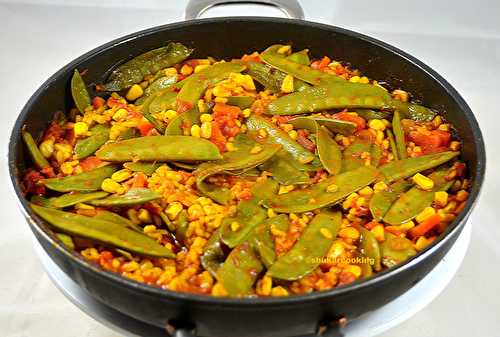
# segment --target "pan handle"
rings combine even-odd
[[[304,12],[298,0],[228,0],[190,0],[185,11],[185,19],[190,20],[198,18],[201,14],[210,8],[216,6],[225,4],[244,3],[258,4],[277,7],[279,9],[289,18],[304,19]]]

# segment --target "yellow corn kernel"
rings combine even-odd
[[[151,223],[152,221],[151,215],[147,209],[141,208],[139,211],[137,216],[139,220],[143,223]]]
[[[70,175],[73,171],[73,165],[69,162],[65,162],[61,164],[60,169],[62,173],[66,175]]]
[[[194,69],[190,66],[186,64],[185,64],[181,67],[181,69],[180,71],[182,75],[187,76],[191,74],[192,74],[193,70]]]
[[[346,210],[352,207],[353,203],[359,196],[357,193],[351,193],[344,201],[342,204],[343,209]]]
[[[363,197],[358,197],[360,198],[357,198],[355,203],[357,207],[360,207],[365,205],[366,201],[367,200]]]
[[[271,296],[281,297],[286,296],[289,294],[287,290],[281,286],[277,286],[277,287],[272,288],[271,292]]]
[[[226,148],[229,152],[237,150],[237,148],[233,145],[235,144],[231,142],[227,142],[229,143],[226,143]]]
[[[398,229],[406,232],[407,231],[414,227],[415,227],[415,222],[414,224],[413,220],[408,220],[410,221],[405,222],[402,224],[398,226]]]
[[[124,263],[121,268],[124,272],[133,272],[139,269],[139,264],[135,261],[131,261]]]
[[[357,83],[360,81],[360,77],[358,76],[352,76],[349,80],[350,82]]]
[[[348,239],[356,240],[360,237],[360,233],[359,232],[356,228],[352,227],[345,227],[347,228],[343,228],[340,230],[338,235],[343,238]]]
[[[54,139],[50,138],[41,143],[39,147],[40,151],[45,158],[49,158],[54,152]]]
[[[464,190],[461,190],[457,192],[456,199],[459,201],[463,201],[467,200],[467,199],[469,195],[469,193],[468,192]]]
[[[282,185],[284,186],[280,186],[278,193],[279,194],[284,194],[288,193],[294,189],[296,187],[293,185]]]
[[[267,216],[270,218],[277,216],[276,215],[275,211],[271,208],[268,208],[267,211]]]
[[[263,138],[267,137],[267,131],[264,129],[259,129],[258,132],[259,136]]]
[[[248,118],[250,115],[251,114],[251,110],[248,108],[244,109],[244,111],[243,109],[242,114],[244,118]]]
[[[212,291],[211,294],[218,297],[227,296],[228,294],[224,287],[221,283],[217,283],[212,287]]]
[[[360,266],[356,265],[349,265],[344,268],[344,271],[348,272],[352,274],[357,278],[359,278],[361,275],[362,271]]]
[[[333,235],[329,229],[327,228],[322,227],[319,231],[320,231],[321,235],[328,239],[332,239],[333,237]]]
[[[384,131],[386,127],[386,125],[379,119],[372,119],[368,122],[368,126],[373,129],[380,131]]]
[[[204,69],[205,69],[210,66],[208,65],[210,64],[200,64],[196,66],[194,70],[194,73],[197,73]]]
[[[197,106],[200,113],[205,113],[207,110],[205,103],[205,101],[203,99],[199,99],[197,103]]]
[[[204,113],[200,116],[200,120],[202,123],[211,122],[213,119],[211,114]]]
[[[375,237],[379,242],[384,241],[385,237],[385,233],[383,225],[376,225],[370,230],[374,235]]]
[[[282,129],[286,132],[288,132],[292,130],[293,130],[294,126],[292,124],[284,123],[285,124],[281,124],[280,127]]]
[[[439,124],[438,130],[445,131],[449,131],[450,129],[450,128],[449,124],[441,124],[440,126]]]
[[[399,89],[395,89],[397,90],[394,90],[392,94],[393,94],[394,98],[404,102],[407,102],[409,98],[409,96],[407,92]]]
[[[448,201],[448,193],[445,191],[436,191],[434,195],[434,201],[438,206],[445,207]]]
[[[170,120],[176,117],[177,115],[177,111],[173,110],[167,110],[164,115],[164,117],[168,120]]]
[[[179,202],[173,202],[169,204],[165,210],[165,212],[170,220],[174,220],[182,210],[183,208],[182,204]]]
[[[365,76],[364,76],[360,78],[359,83],[368,84],[369,82],[369,78]]]
[[[291,50],[291,46],[289,45],[285,45],[281,47],[276,51],[280,54],[286,54],[290,52]]]
[[[213,100],[215,101],[213,102],[220,103],[226,104],[228,101],[229,100],[225,97],[217,97]]]
[[[187,211],[188,211],[188,215],[192,218],[199,218],[203,216],[204,214],[203,208],[198,204],[194,204],[190,206]]]
[[[420,223],[424,221],[428,218],[436,213],[435,209],[431,207],[425,207],[423,211],[418,214],[415,219],[418,223]]]
[[[460,148],[460,144],[461,146],[460,142],[456,141],[452,141],[450,144],[450,149],[453,151],[458,151]]]
[[[177,74],[177,69],[173,67],[170,67],[163,70],[163,71],[166,76],[173,76]]]
[[[298,134],[296,130],[292,130],[288,132],[288,135],[294,140],[296,140],[298,138]]]
[[[270,229],[271,234],[276,237],[284,237],[288,234],[287,233],[278,229],[275,224],[271,224]]]
[[[195,124],[193,125],[192,125],[190,130],[191,136],[199,138],[201,137],[201,129],[199,125]]]
[[[105,178],[107,179],[104,179],[101,185],[101,189],[106,192],[111,193],[116,193],[121,194],[125,192],[125,191],[124,187],[115,181],[110,178]]]
[[[299,220],[299,218],[295,213],[291,213],[290,212],[289,217],[291,221],[295,221]]]
[[[359,191],[358,190],[358,194],[364,197],[368,197],[372,195],[374,193],[373,189],[369,186],[367,186],[365,187]]]
[[[135,84],[131,86],[126,95],[126,99],[130,101],[134,101],[140,97],[144,94],[144,90],[143,89],[140,85],[136,84]]]
[[[238,222],[234,221],[233,221],[230,226],[232,231],[236,231],[240,228],[240,224]]]
[[[137,216],[137,210],[133,209],[129,209],[127,212],[127,215],[131,222],[137,225],[138,223],[139,225],[140,221]]]
[[[74,133],[76,137],[85,136],[88,134],[88,124],[87,124],[84,122],[78,122],[73,125],[74,130]]]
[[[426,237],[422,236],[418,238],[415,244],[415,249],[418,251],[420,251],[424,249],[431,243],[432,243],[433,239],[427,239]]]
[[[326,191],[330,193],[334,193],[334,192],[338,191],[338,186],[335,184],[330,184],[329,186],[328,184]]]
[[[122,170],[117,171],[112,174],[111,179],[117,182],[122,182],[132,177],[132,173],[130,170],[126,169],[122,169]]]
[[[416,173],[412,178],[413,182],[418,185],[421,189],[426,190],[431,190],[434,186],[434,181],[431,179],[419,173]]]
[[[203,138],[209,139],[212,135],[212,122],[203,122],[200,129],[200,136]]]
[[[118,121],[124,121],[126,120],[128,115],[128,111],[126,109],[120,108],[113,114],[113,120]]]
[[[436,128],[437,128],[442,124],[442,120],[441,116],[437,115],[432,121],[432,125]]]
[[[290,93],[294,91],[294,80],[293,76],[289,75],[286,75],[282,82],[281,89],[282,92],[285,93]]]
[[[144,225],[143,231],[145,234],[146,232],[146,234],[155,232],[157,229],[158,228],[154,225],[146,225],[145,227]]]
[[[231,96],[231,91],[227,89],[221,85],[218,85],[214,87],[212,91],[213,95],[217,97],[226,97]]]
[[[261,146],[257,145],[255,145],[250,151],[251,154],[255,154],[259,153],[264,149]]]
[[[266,275],[258,282],[257,290],[258,294],[265,296],[269,296],[271,294],[272,284],[272,278]]]

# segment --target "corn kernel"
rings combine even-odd
[[[392,94],[393,94],[394,98],[404,102],[408,102],[409,98],[409,96],[407,92],[399,89],[395,89],[397,90],[394,90]]]
[[[255,154],[259,153],[264,149],[261,146],[257,145],[255,145],[250,151],[251,154]]]
[[[145,234],[146,232],[146,234],[155,232],[157,229],[158,228],[154,225],[146,225],[145,227],[144,225],[143,231]]]
[[[165,212],[170,220],[174,220],[182,210],[183,208],[182,204],[179,202],[173,202],[169,204],[165,210]]]
[[[190,130],[191,136],[199,138],[201,137],[201,129],[199,125],[195,124],[193,125],[192,125]]]
[[[271,293],[272,296],[282,297],[283,296],[288,296],[288,291],[286,289],[281,286],[277,286],[277,287],[272,288]]]
[[[408,220],[410,221],[405,222],[397,227],[399,227],[399,230],[406,232],[407,231],[414,227],[415,227],[415,222],[414,224],[413,220]]]
[[[40,151],[45,158],[49,158],[54,152],[54,139],[50,138],[42,142],[39,147]]]
[[[74,133],[76,137],[85,136],[88,134],[88,124],[87,124],[84,122],[78,122],[73,125],[74,130]]]
[[[370,230],[374,235],[375,237],[379,242],[384,241],[385,237],[385,233],[384,228],[382,225],[376,225]]]
[[[448,132],[450,129],[449,124],[441,124],[440,126],[439,124],[438,130],[444,131]]]
[[[164,69],[164,71],[163,71],[166,76],[172,76],[177,75],[177,69],[173,67],[169,67],[169,68]]]
[[[368,126],[373,129],[381,131],[384,131],[386,127],[386,125],[379,119],[372,119],[368,122]]]
[[[137,225],[141,222],[140,221],[137,216],[137,210],[133,209],[130,209],[127,211],[127,215],[131,222]]]
[[[200,116],[200,120],[202,123],[211,122],[213,119],[211,114],[210,114],[205,113]]]
[[[248,108],[244,109],[244,111],[243,109],[242,114],[244,118],[248,118],[250,115],[251,114],[251,110]]]
[[[468,192],[464,190],[461,190],[457,192],[456,199],[459,201],[463,201],[467,200],[467,199],[469,195],[469,193]]]
[[[217,97],[226,97],[231,96],[231,91],[225,88],[221,85],[218,85],[214,87],[212,91],[213,95]]]
[[[234,221],[233,221],[230,226],[232,231],[236,231],[240,228],[240,224],[238,222]]]
[[[426,190],[431,190],[434,186],[434,181],[431,179],[419,173],[416,173],[412,178],[413,182],[418,185],[421,189]]]
[[[328,184],[326,191],[330,193],[334,193],[334,192],[338,191],[338,186],[335,184],[330,184],[329,186]]]
[[[271,294],[272,284],[272,278],[266,275],[258,282],[257,290],[259,294],[264,296],[268,296]]]
[[[296,187],[293,185],[283,185],[285,186],[280,186],[278,193],[279,194],[284,194],[288,193],[294,189]]]
[[[290,93],[294,91],[294,80],[293,76],[289,75],[286,75],[282,82],[281,89],[282,92],[285,93]]]
[[[286,54],[290,52],[291,50],[291,46],[289,45],[285,45],[281,47],[277,50],[277,53],[282,54]]]
[[[373,190],[370,186],[367,186],[365,187],[359,191],[358,190],[359,195],[366,197],[368,197],[372,195],[374,191]]]
[[[441,207],[445,207],[448,201],[448,193],[445,191],[436,191],[434,195],[434,201],[437,205]]]
[[[125,263],[124,263],[121,268],[123,272],[132,272],[138,269],[139,269],[139,264],[135,261],[130,261]]]
[[[212,122],[203,122],[200,129],[200,134],[202,138],[204,138],[209,139],[212,135]]]
[[[298,137],[298,132],[296,130],[292,130],[288,132],[288,135],[294,140],[296,140]]]
[[[271,208],[268,208],[267,211],[267,216],[270,218],[277,216],[276,215],[275,211]]]
[[[126,120],[128,115],[128,111],[126,109],[120,108],[113,114],[113,120],[118,121],[122,121]]]
[[[229,150],[229,152],[237,150],[237,148],[233,145],[235,144],[231,142],[227,142],[229,143],[226,143],[226,148],[228,152]]]
[[[359,232],[356,228],[352,227],[345,227],[347,228],[342,228],[339,232],[339,236],[345,239],[349,239],[356,240],[360,237],[360,233]]]
[[[418,251],[420,251],[424,249],[431,243],[432,243],[433,239],[427,239],[426,237],[422,236],[418,238],[415,244],[415,249]]]
[[[215,296],[219,297],[223,296],[227,296],[228,294],[224,287],[221,283],[216,283],[212,288],[212,295]]]
[[[210,66],[208,65],[210,64],[200,64],[196,66],[194,70],[194,73],[197,73],[204,69],[205,69]]]
[[[365,205],[366,201],[367,200],[363,197],[358,197],[360,198],[357,198],[355,203],[357,207],[361,207]]]
[[[322,227],[323,228],[319,228],[321,229],[319,230],[322,236],[328,239],[332,239],[333,238],[333,234],[331,232],[328,228]]]
[[[281,124],[280,127],[282,129],[286,132],[288,133],[289,131],[293,130],[294,126],[292,124],[284,123],[285,124]]]
[[[350,82],[357,83],[360,81],[360,77],[358,76],[352,76],[349,80]]]
[[[450,149],[453,151],[458,151],[460,148],[460,144],[461,146],[460,142],[456,141],[452,141],[450,144]]]
[[[101,189],[106,192],[111,193],[116,193],[121,194],[125,192],[125,191],[124,187],[115,181],[109,178],[105,178],[107,179],[104,179],[101,185]]]
[[[117,139],[124,130],[123,129],[119,124],[114,124],[116,125],[112,125],[109,132],[109,137],[112,141],[113,140]]]
[[[144,90],[143,89],[140,85],[136,84],[135,84],[131,86],[126,95],[126,99],[130,101],[134,101],[140,97],[144,94]]]
[[[359,83],[368,84],[369,82],[369,78],[365,76],[364,76],[360,78]]]
[[[200,205],[196,204],[192,204],[188,209],[188,213],[191,218],[199,218],[203,216],[204,214],[203,208]]]
[[[117,182],[122,182],[132,177],[132,173],[130,170],[126,169],[122,169],[122,170],[117,171],[112,174],[111,179]]]
[[[344,268],[344,271],[348,272],[352,274],[357,278],[358,278],[361,276],[362,272],[361,267],[357,265],[349,265]]]
[[[69,174],[73,173],[73,165],[69,162],[65,162],[61,164],[60,169],[62,173],[66,175],[71,175]]]
[[[267,137],[267,131],[264,129],[259,129],[258,132],[259,136],[263,138]]]
[[[180,72],[181,72],[182,75],[186,76],[190,75],[193,71],[193,68],[190,66],[186,64],[184,64],[181,68]]]
[[[442,120],[441,116],[437,115],[432,121],[432,125],[436,128],[437,128],[442,124]]]
[[[147,209],[141,208],[138,213],[138,219],[143,223],[151,223],[152,221],[151,215]]]
[[[431,207],[425,207],[423,211],[418,214],[415,219],[418,223],[420,223],[424,221],[428,218],[436,213],[435,209]]]
[[[228,101],[227,97],[216,97],[214,100],[215,103],[221,103],[226,104]]]

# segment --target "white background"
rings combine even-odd
[[[500,252],[499,195],[500,125],[499,111],[500,53],[500,1],[421,0],[417,1],[391,0],[379,1],[343,0],[301,0],[307,19],[336,25],[370,35],[397,46],[420,59],[443,75],[464,97],[478,118],[486,141],[488,154],[486,182],[480,201],[470,219],[473,226],[471,245],[461,268],[446,290],[426,308],[405,323],[388,332],[383,336],[498,336],[500,332],[499,312],[500,276],[499,268]],[[115,337],[115,333],[92,320],[67,301],[50,282],[33,252],[30,232],[19,211],[10,189],[6,164],[7,140],[14,121],[22,106],[43,81],[68,62],[87,51],[110,40],[138,30],[183,19],[183,11],[186,1],[156,0],[138,1],[88,0],[0,1],[0,161],[0,194],[1,202],[0,247],[0,330],[3,336],[71,336]],[[216,16],[245,14],[282,16],[277,10],[246,5],[225,7],[211,11],[206,16]]]

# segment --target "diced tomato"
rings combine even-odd
[[[179,100],[177,100],[178,112],[181,113],[185,112],[192,108],[194,106],[190,103],[185,101]]]
[[[219,124],[213,123],[212,128],[212,134],[210,138],[210,141],[216,145],[221,152],[225,152],[226,150],[226,145],[227,141],[223,134],[222,133],[218,125]]]
[[[126,106],[125,101],[124,103],[122,99],[117,98],[110,96],[107,101],[107,105],[110,107],[115,107],[122,108]]]
[[[441,223],[441,217],[438,213],[428,217],[428,218],[418,225],[411,229],[410,228],[409,235],[413,238],[417,238],[426,234],[432,230]]]
[[[277,115],[279,116],[275,116],[276,120],[276,123],[279,125],[288,123],[291,120],[295,118],[296,118],[296,116],[286,115]]]
[[[184,64],[188,65],[193,68],[194,68],[198,65],[200,64],[200,60],[198,59],[192,59],[185,61]]]
[[[74,130],[71,126],[71,128],[65,130],[65,135],[64,137],[67,142],[72,146],[75,144],[76,140],[75,133],[74,134]]]
[[[356,124],[357,128],[357,130],[361,130],[366,128],[366,122],[362,117],[346,112],[338,112],[340,113],[333,114],[332,117],[336,119],[352,122]]]
[[[341,271],[338,277],[338,282],[337,286],[340,286],[348,284],[353,282],[356,280],[356,276],[350,272],[345,271]]]
[[[150,122],[146,121],[141,121],[137,126],[142,136],[147,136],[154,126]]]
[[[374,137],[372,133],[368,130],[366,129],[364,129],[357,132],[356,133],[356,137],[362,140],[369,141],[369,142],[373,142],[374,141]]]
[[[157,203],[150,203],[152,202],[144,204],[143,203],[142,207],[148,210],[150,213],[158,215],[161,213],[162,209]]]
[[[329,65],[331,62],[330,58],[329,58],[326,56],[325,56],[320,60],[319,60],[312,62],[311,67],[314,69],[321,70]]]
[[[93,98],[92,103],[93,108],[96,109],[103,107],[105,105],[106,101],[102,98],[98,96],[97,96]]]
[[[447,150],[451,139],[451,135],[449,132],[438,130],[433,130],[427,135],[417,131],[410,131],[409,135],[409,139],[413,141],[417,145],[421,147],[424,154],[428,154],[433,153],[445,151]]]
[[[178,76],[178,81],[181,81],[187,77],[188,76],[179,73]],[[176,90],[178,90],[177,88]]]
[[[316,148],[316,146],[312,141],[307,138],[307,132],[302,129],[300,129],[296,132],[298,133],[297,142],[298,143],[303,147],[309,151],[312,152],[314,152]]]
[[[65,130],[57,123],[53,121],[53,123],[52,121],[44,134],[43,139],[44,140],[52,138],[55,142],[59,142],[63,139],[64,139],[65,134]]]
[[[80,163],[79,163],[83,171],[88,171],[99,167],[103,165],[105,163],[95,156],[90,156],[80,161]]]
[[[41,184],[40,183],[41,180],[45,178],[41,173],[31,169],[24,175],[23,180],[23,185],[24,189],[27,194],[41,195],[45,193],[45,186]]]
[[[54,171],[53,167],[49,166],[49,167],[44,168],[40,170],[40,174],[41,172],[45,177],[50,178],[52,178],[56,176],[54,172]]]
[[[251,55],[247,55],[245,54],[241,59],[241,60],[247,62],[249,61],[261,63],[262,62],[259,54],[255,52],[256,53],[249,54]]]
[[[379,224],[377,221],[372,221],[367,223],[363,226],[367,229],[370,230],[372,229]]]
[[[213,110],[213,116],[215,124],[218,126],[222,134],[226,137],[234,137],[240,132],[240,128],[236,122],[241,115],[241,110],[238,106],[233,106],[220,103],[216,103]]]
[[[146,187],[147,183],[147,177],[144,173],[140,172],[141,173],[137,173],[134,178],[132,183],[132,187],[136,188],[137,187]]]

